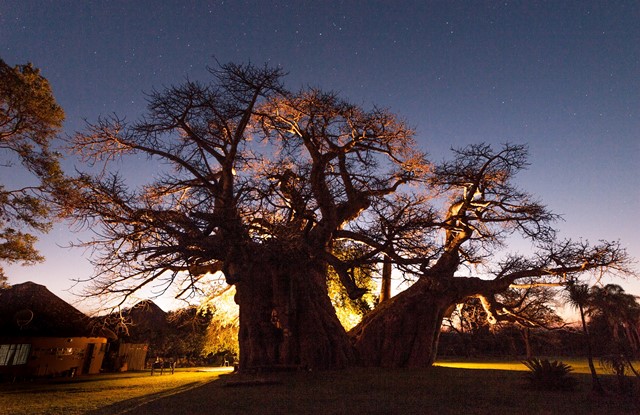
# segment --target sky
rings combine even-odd
[[[66,112],[64,134],[72,134],[100,116],[115,113],[132,121],[145,111],[145,92],[190,80],[209,81],[208,67],[227,62],[279,65],[288,73],[284,84],[294,90],[308,86],[330,90],[359,105],[385,107],[404,118],[416,131],[417,142],[435,162],[450,156],[450,148],[483,142],[498,145],[507,142],[529,144],[531,166],[517,178],[519,186],[536,195],[565,220],[557,225],[563,238],[620,240],[632,257],[640,259],[638,215],[640,198],[640,1],[360,1],[145,1],[68,1],[0,0],[0,57],[11,65],[32,62],[50,82],[57,100]],[[81,290],[72,281],[91,276],[90,252],[64,247],[82,236],[71,232],[67,223],[58,223],[50,234],[40,237],[39,247],[47,262],[30,267],[6,266],[10,284],[32,281],[47,286],[52,292],[82,309],[90,308],[73,294]],[[152,165],[122,165],[123,173],[137,178],[152,173]],[[640,282],[615,280],[630,292],[640,296]],[[74,161],[65,160],[65,169],[74,169]],[[10,180],[3,170],[1,181]]]

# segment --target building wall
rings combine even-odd
[[[148,348],[148,344],[138,344],[122,343],[119,347],[118,354],[126,364],[126,370],[134,371],[145,370],[145,364]]]
[[[5,365],[0,366],[0,373],[16,376],[70,376],[99,373],[106,347],[106,338],[100,337],[74,337],[64,338],[44,337],[0,338],[0,350],[9,350],[24,351],[25,345],[29,345],[30,350],[26,363],[22,363],[24,359],[18,359],[18,354],[14,356],[13,362],[5,356]],[[23,345],[18,347],[13,347],[9,345]]]

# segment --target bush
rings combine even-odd
[[[629,396],[634,395],[634,383],[626,374],[628,368],[631,373],[633,368],[629,359],[622,354],[612,354],[601,357],[600,362],[600,366],[607,372],[613,373],[616,377],[618,385],[618,393],[622,395]]]
[[[551,362],[546,359],[540,359],[532,358],[522,362],[530,371],[527,375],[527,377],[533,387],[542,390],[561,390],[566,391],[574,389],[577,383],[575,379],[569,376],[570,372],[573,370],[571,366],[562,362],[556,361]]]

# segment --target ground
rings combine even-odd
[[[386,369],[370,368],[339,371],[297,372],[270,374],[235,375],[219,371],[211,372],[179,371],[174,375],[150,376],[146,373],[123,375],[113,378],[51,384],[42,383],[1,385],[0,400],[0,414],[58,414],[64,408],[64,414],[178,415],[259,413],[264,414],[409,414],[416,413],[461,414],[550,414],[561,413],[602,414],[631,414],[640,413],[639,397],[622,399],[613,394],[603,398],[591,395],[586,363],[581,361],[567,361],[576,368],[579,387],[575,392],[540,392],[530,389],[524,379],[525,367],[516,361],[486,362],[457,362],[449,361],[428,369]],[[140,384],[146,385],[144,394],[126,398]],[[103,399],[107,394],[118,399],[109,403]],[[81,406],[80,401],[93,402],[92,406]],[[604,379],[613,387],[613,378]],[[49,401],[49,407],[36,403]],[[464,365],[481,369],[460,368]]]

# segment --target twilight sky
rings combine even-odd
[[[284,81],[291,90],[309,85],[336,91],[352,102],[389,108],[416,129],[418,141],[435,162],[449,156],[449,148],[476,143],[529,143],[531,167],[518,178],[521,187],[539,196],[552,210],[565,216],[559,226],[562,237],[621,240],[633,257],[640,259],[638,213],[640,201],[640,7],[639,1],[369,1],[257,1],[70,1],[0,0],[0,56],[10,65],[31,61],[51,83],[57,100],[66,112],[65,134],[83,129],[83,119],[94,121],[99,115],[114,113],[134,120],[145,108],[145,93],[187,79],[208,81],[207,66],[228,61],[278,64],[290,73]],[[69,291],[73,279],[88,277],[93,272],[87,260],[90,253],[60,247],[77,238],[63,222],[38,243],[48,261],[33,267],[9,266],[6,271],[12,284],[30,280],[47,286],[52,292],[86,310]],[[143,165],[122,165],[124,172],[141,178],[153,171]],[[640,282],[615,280],[631,293],[640,294]],[[5,169],[0,169],[2,183],[12,180]],[[64,166],[74,168],[71,159]]]

